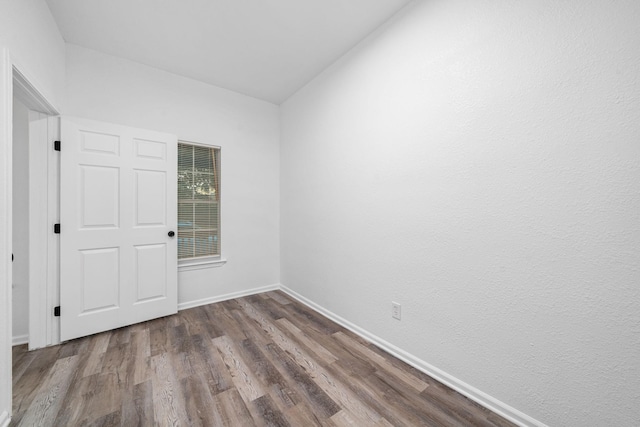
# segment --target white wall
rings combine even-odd
[[[15,258],[13,264],[12,298],[13,304],[12,321],[13,341],[24,343],[28,334],[28,328],[29,264],[29,138],[29,113],[27,108],[20,102],[14,99],[13,104],[13,214],[13,254]]]
[[[88,118],[176,134],[182,140],[222,146],[221,166],[222,254],[229,262],[220,267],[179,273],[179,303],[188,303],[279,283],[279,109],[275,105],[125,60],[119,59],[73,45],[67,45],[67,96],[63,114]]]
[[[12,61],[29,80],[45,97],[52,104],[58,106],[62,101],[64,90],[65,68],[65,44],[47,5],[44,0],[1,0],[0,5],[0,45],[9,49]]]
[[[558,426],[640,426],[640,79],[640,1],[596,1],[480,2],[469,0],[419,1],[288,100],[282,107],[281,186],[282,283],[336,314],[539,421]],[[402,303],[402,321],[391,319],[391,300]]]

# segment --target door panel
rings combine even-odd
[[[62,153],[61,157],[61,340],[67,340],[175,313],[177,309],[177,240],[168,236],[168,232],[177,228],[176,167],[177,138],[172,135],[82,119],[62,117],[61,122]]]
[[[135,198],[136,202],[135,223],[135,227],[154,226],[162,226],[166,225],[166,202],[165,198],[166,186],[166,175],[164,172],[144,170],[135,170]]]
[[[103,248],[99,249],[80,250],[80,268],[82,272],[81,279],[81,315],[102,310],[119,308],[120,301],[119,294],[120,263],[119,248]]]
[[[156,244],[154,245],[139,245],[135,247],[136,288],[137,292],[135,303],[142,303],[162,297],[166,294],[166,279],[161,269],[155,267],[161,265],[165,261],[167,248],[165,244]]]
[[[80,130],[80,144],[81,142],[80,150],[84,153],[91,153],[91,152],[104,155],[111,155],[118,156],[120,151],[120,139],[118,135],[112,135],[104,133],[85,131],[87,130]]]
[[[78,185],[79,194],[78,203],[79,201],[80,219],[79,229],[83,229],[118,228],[119,224],[120,203],[120,168],[79,165],[78,169],[80,173]],[[96,191],[97,187],[101,191]]]

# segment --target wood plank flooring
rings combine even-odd
[[[513,426],[508,422],[390,355],[279,291],[275,291],[182,311],[175,315],[71,341],[61,345],[28,352],[25,345],[13,348],[13,416],[11,425],[18,426],[403,426]]]

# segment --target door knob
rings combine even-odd
[[[174,231],[169,231],[168,234],[169,237],[174,237],[175,233]]]

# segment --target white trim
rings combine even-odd
[[[212,144],[197,142],[190,141],[188,140],[178,139],[178,143],[180,143],[197,146],[207,148],[212,148],[216,149],[221,150],[221,146],[216,145]]]
[[[276,290],[280,289],[280,285],[278,283],[273,285],[236,292],[218,296],[180,303],[178,305],[178,310],[180,311],[196,307],[229,300]]]
[[[12,109],[13,105],[11,60],[8,50],[0,47],[0,424],[7,426],[12,405],[12,352],[11,348],[12,330],[12,270],[11,266],[12,236]]]
[[[27,334],[23,334],[25,335],[13,336],[12,341],[12,346],[27,344],[29,341],[29,335]]]
[[[47,231],[48,258],[47,263],[47,305],[49,315],[47,325],[47,345],[60,344],[60,317],[53,316],[53,308],[60,305],[60,235],[52,233],[53,224],[60,223],[60,152],[55,151],[52,142],[60,139],[60,116],[48,116],[48,140],[47,148],[48,156],[47,168],[48,176],[46,184],[48,189],[48,200],[47,204],[48,216],[47,223],[49,227]]]
[[[45,190],[47,177],[47,152],[42,149],[47,137],[47,116],[36,111],[29,111],[29,134],[28,138],[29,150],[29,184],[28,191],[29,207],[28,220],[29,232],[29,301],[28,309],[29,349],[31,350],[47,346],[47,291],[46,293],[48,246],[43,242],[46,242],[49,228],[47,218],[47,199]]]
[[[9,415],[6,410],[1,413],[0,414],[0,427],[8,427],[10,423],[11,419]]]
[[[37,88],[33,85],[28,77],[14,65],[13,68],[13,78],[14,96],[18,99],[31,110],[49,115],[57,115],[58,113],[56,109]]]
[[[285,286],[280,284],[279,288],[290,296],[314,310],[374,344],[394,356],[417,369],[495,413],[520,426],[527,427],[547,427],[545,424],[527,415],[449,374],[399,348],[362,328],[335,314]]]
[[[189,259],[178,262],[178,272],[195,270],[202,269],[219,267],[226,264],[227,260],[223,258],[219,258],[215,258]]]

